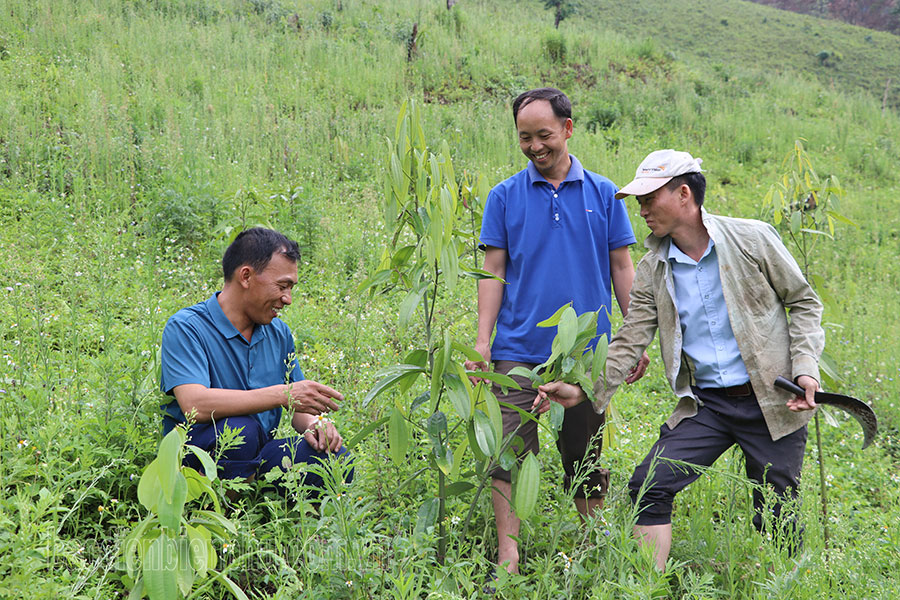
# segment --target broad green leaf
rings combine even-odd
[[[357,286],[356,291],[359,293],[371,288],[380,286],[388,281],[392,278],[393,272],[389,269],[379,271],[367,278]]]
[[[414,531],[418,534],[426,533],[427,529],[434,526],[437,520],[440,502],[438,498],[431,498],[424,501],[417,512],[417,519]]]
[[[842,378],[839,373],[838,365],[832,355],[829,352],[825,351],[820,355],[819,364],[820,371],[830,378],[832,385],[842,381]]]
[[[506,283],[504,279],[498,277],[492,273],[483,269],[467,269],[461,271],[460,275],[478,280],[487,279],[499,280],[504,283]]]
[[[605,365],[608,353],[608,340],[605,332],[598,340],[593,353],[591,364],[591,377],[595,380],[605,376]]]
[[[516,488],[515,495],[515,511],[518,518],[524,520],[528,518],[534,509],[539,495],[540,467],[536,456],[529,452],[526,455],[519,469],[517,478],[515,484]]]
[[[605,410],[605,425],[603,430],[602,451],[615,450],[618,445],[619,429],[618,425],[619,421],[619,412],[614,402],[610,402]]]
[[[563,376],[569,375],[572,371],[576,364],[576,361],[571,356],[567,356],[563,358],[561,367]]]
[[[483,461],[489,457],[481,448],[477,440],[474,423],[474,420],[470,420],[467,425],[467,432],[468,446],[472,448],[473,454],[478,461]]]
[[[440,398],[440,394],[442,386],[442,377],[444,372],[445,364],[444,355],[451,350],[442,346],[435,352],[431,377],[431,388],[432,412],[437,409],[437,404]]]
[[[158,507],[158,514],[160,522],[162,526],[171,530],[176,535],[180,530],[181,519],[188,492],[188,487],[186,479],[180,470],[175,473],[173,490],[171,501],[161,497]]]
[[[216,577],[237,600],[249,600],[249,599],[242,589],[233,581],[220,572]]]
[[[453,460],[452,464],[453,466],[451,471],[448,475],[450,479],[454,479],[458,478],[465,452],[469,445],[469,440],[467,436],[461,441],[453,452]]]
[[[155,513],[159,503],[163,496],[159,476],[159,463],[158,459],[154,459],[145,469],[139,481],[137,493],[139,500],[144,507]]]
[[[409,413],[411,415],[420,407],[428,403],[430,399],[431,394],[430,390],[426,390],[416,397],[413,401],[410,406]]]
[[[572,303],[571,302],[566,304],[561,307],[552,315],[546,319],[537,323],[537,327],[553,327],[558,325],[560,321],[561,317],[563,313],[567,308],[571,307]]]
[[[859,225],[853,221],[841,214],[832,210],[828,210],[827,214],[834,219],[843,223],[854,227],[859,228]]]
[[[150,526],[158,523],[158,519],[155,515],[151,515],[140,522],[124,540],[122,548],[122,553],[124,554],[126,565],[126,571],[129,577],[135,578],[136,573],[135,566],[135,558],[140,542],[144,538],[144,534]]]
[[[181,428],[175,427],[165,436],[160,445],[157,458],[158,464],[158,475],[160,484],[165,500],[170,503],[172,502],[172,497],[175,485],[176,473],[180,473],[181,459],[181,449],[184,439],[184,434]]]
[[[456,412],[462,419],[467,420],[471,414],[471,400],[465,384],[458,375],[445,373],[443,376],[444,381],[451,404]]]
[[[493,372],[473,371],[466,371],[467,374],[478,378],[490,381],[498,385],[502,390],[510,388],[520,390],[521,386],[513,379],[507,375]],[[490,389],[490,386],[485,385],[485,389]]]
[[[405,463],[406,455],[408,444],[408,431],[405,417],[400,409],[395,407],[392,412],[389,425],[389,445],[392,459],[395,465],[400,466]]]
[[[145,595],[144,585],[143,578],[138,578],[135,582],[126,600],[141,600]]]
[[[574,309],[570,306],[564,310],[559,323],[557,336],[560,341],[560,348],[563,355],[570,354],[574,346],[578,331],[577,322],[577,317]]]
[[[427,350],[421,349],[416,349],[411,351],[404,357],[403,362],[405,364],[418,366],[424,369],[427,365],[428,359],[428,354]]]
[[[447,476],[449,476],[453,469],[453,460],[454,456],[452,451],[448,448],[441,448],[439,449],[435,449],[434,458],[435,456],[435,462],[440,470]]]
[[[344,442],[345,446],[352,450],[355,446],[361,442],[377,429],[382,426],[390,420],[390,417],[382,417],[382,418],[369,424],[365,427],[357,432],[352,438]]]
[[[529,379],[535,387],[544,384],[545,382],[544,378],[533,371],[522,366],[515,366],[508,373],[509,376],[520,376]]]
[[[484,396],[486,411],[490,421],[494,434],[495,440],[499,441],[503,438],[502,417],[501,410],[498,400],[491,390],[485,390]]]
[[[474,362],[483,362],[484,359],[479,352],[470,347],[452,340],[451,345],[454,350],[463,354],[467,360]]]
[[[190,467],[183,467],[182,472],[188,484],[188,493],[187,502],[197,498],[204,493],[209,496],[212,501],[216,511],[220,512],[221,508],[216,494],[211,485],[209,480]]]
[[[211,543],[211,535],[207,529],[201,525],[195,527],[187,523],[185,527],[190,545],[190,560],[191,564],[201,579],[206,577],[206,572],[209,567],[209,549],[212,548]]]
[[[143,577],[145,590],[151,600],[172,600],[177,597],[177,587],[176,572],[178,563],[175,542],[163,532],[149,547],[143,561]]]
[[[193,453],[198,459],[203,467],[206,476],[208,480],[213,481],[217,478],[217,470],[216,463],[206,451],[194,445],[186,444],[185,449]]]
[[[195,510],[193,513],[192,523],[200,522],[200,523],[208,525],[212,523],[235,536],[236,534],[236,528],[232,522],[221,514],[212,511],[204,510]]]
[[[362,403],[363,409],[376,397],[396,383],[401,378],[412,373],[423,373],[425,369],[417,365],[409,365],[402,364],[389,367],[379,372],[376,376],[382,378],[370,392],[364,398]]]
[[[191,544],[188,537],[181,536],[175,540],[177,555],[176,582],[183,596],[187,596],[190,592],[193,586],[195,575],[193,567],[191,563]]]
[[[447,437],[447,421],[446,414],[439,410],[433,413],[426,421],[426,430],[429,438],[432,444],[435,456],[441,457],[444,453],[444,441]]]
[[[552,428],[556,431],[561,430],[563,421],[565,416],[565,407],[559,403],[551,401],[550,404],[550,419]]]
[[[391,258],[391,268],[400,268],[406,265],[410,257],[414,252],[417,246],[413,245],[407,245],[394,252]]]
[[[795,211],[791,213],[790,224],[790,230],[794,235],[798,234],[801,228],[802,224],[802,216],[799,211]]]
[[[480,410],[475,410],[473,422],[477,445],[486,456],[493,456],[497,448],[497,439],[490,419],[485,413]]]
[[[500,455],[498,458],[498,462],[501,468],[507,471],[512,471],[517,467],[518,458],[513,447],[507,447]],[[521,448],[521,436],[517,436],[520,441],[520,445],[516,447]]]
[[[413,314],[420,303],[425,292],[424,288],[420,290],[414,290],[408,293],[401,303],[399,309],[399,324],[401,332],[405,331]]]
[[[449,497],[459,495],[476,487],[471,482],[465,481],[457,481],[445,487],[444,492],[445,497]]]
[[[817,411],[816,416],[820,414],[822,415],[828,425],[832,427],[837,427],[840,425],[832,413],[827,409],[825,405],[821,405]]]

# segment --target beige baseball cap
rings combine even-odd
[[[619,190],[615,195],[618,200],[630,195],[642,196],[650,193],[658,189],[675,177],[689,173],[702,172],[701,166],[702,160],[693,158],[689,153],[670,149],[653,151],[647,156],[637,169],[634,180]]]

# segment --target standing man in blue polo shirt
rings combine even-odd
[[[225,426],[241,430],[242,444],[225,452],[217,463],[224,478],[253,478],[277,467],[327,458],[331,454],[346,454],[340,434],[324,414],[337,409],[344,396],[328,386],[304,379],[295,356],[295,346],[289,327],[276,316],[283,307],[291,304],[293,287],[297,284],[298,244],[280,233],[264,228],[251,228],[239,234],[225,252],[223,262],[224,288],[205,301],[181,310],[169,319],[163,334],[161,353],[161,390],[175,399],[164,406],[164,432],[190,419],[189,442],[211,452]],[[290,439],[274,439],[273,433],[279,424],[284,407],[293,409],[292,426],[301,435]],[[322,486],[322,479],[315,473],[307,473],[305,484]],[[196,459],[190,454],[186,462]]]
[[[610,334],[610,324],[604,313],[611,310],[611,286],[623,315],[627,311],[634,270],[627,246],[636,241],[623,203],[613,198],[617,189],[609,179],[584,169],[578,160],[568,153],[567,142],[573,131],[570,100],[556,88],[540,88],[523,93],[513,102],[513,114],[521,150],[530,161],[525,169],[497,185],[489,194],[484,213],[480,239],[485,252],[484,268],[506,281],[481,280],[478,290],[478,327],[476,347],[485,361],[467,363],[467,368],[486,370],[492,361],[495,372],[508,373],[515,365],[532,368],[548,359],[555,330],[536,326],[568,302],[580,313],[602,309],[597,335]],[[577,472],[586,476],[584,483],[574,492],[578,514],[586,516],[602,505],[608,484],[608,471],[598,466],[604,414],[598,414],[587,404],[567,411],[557,444],[562,459],[567,487],[572,485]],[[521,523],[510,506],[510,472],[498,468],[493,474],[493,500],[498,536],[498,564],[511,572],[518,572],[519,557],[517,540]],[[493,389],[501,401],[529,410],[536,393],[526,378],[516,378],[523,388],[503,396],[498,388]],[[538,453],[539,446],[536,422],[528,421],[518,431],[525,445],[517,451]],[[518,412],[503,408],[504,436],[521,425]],[[631,383],[641,377],[649,361],[645,354],[629,376]],[[496,337],[490,342],[496,324]]]

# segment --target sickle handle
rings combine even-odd
[[[775,386],[784,390],[795,394],[799,396],[805,396],[805,390],[791,381],[782,376],[777,376],[774,382]]]

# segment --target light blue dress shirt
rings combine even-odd
[[[693,363],[695,384],[701,388],[734,386],[749,382],[749,375],[744,364],[731,326],[723,293],[714,241],[710,240],[707,249],[699,261],[695,261],[680,250],[674,243],[670,243],[668,257],[672,270],[676,297],[675,302],[681,325],[683,340],[683,350]]]

